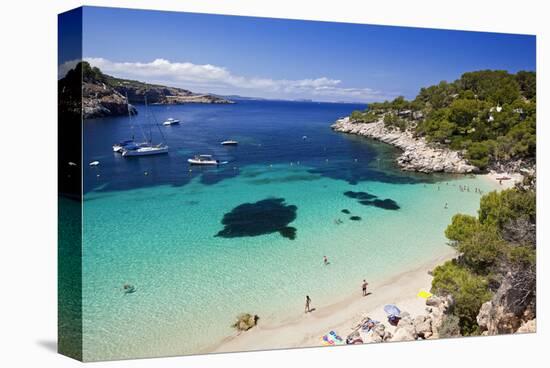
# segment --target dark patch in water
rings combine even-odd
[[[225,214],[221,222],[225,228],[215,235],[227,238],[256,236],[278,232],[284,237],[293,240],[296,236],[296,228],[287,226],[296,219],[297,206],[291,205],[286,205],[284,198],[269,198],[253,203],[244,203],[234,208],[229,212]]]
[[[382,200],[378,199],[374,199],[376,200],[372,201],[374,206],[385,209],[390,210],[398,210],[400,207],[395,201],[391,199],[386,199]]]
[[[199,201],[195,200],[188,200],[183,203],[186,205],[198,205],[199,203]]]
[[[341,212],[345,214],[350,214],[351,212],[347,209],[342,209]]]
[[[373,199],[378,197],[375,195],[370,194],[366,192],[361,192],[347,191],[343,193],[345,194],[344,195],[350,198],[358,199],[359,200],[368,200]]]
[[[294,240],[296,237],[296,228],[287,226],[278,231],[282,236],[291,240]]]
[[[318,180],[322,177],[318,176],[310,175],[297,174],[295,175],[289,175],[284,177],[278,178],[267,178],[251,180],[249,181],[251,184],[260,185],[270,184],[277,183],[286,183],[302,181],[313,181]]]
[[[360,204],[367,206],[373,206],[384,209],[389,210],[397,210],[401,208],[394,200],[390,199],[378,199],[376,195],[373,195],[366,192],[361,192],[347,191],[343,193],[346,197],[357,199]]]
[[[350,220],[355,221],[360,221],[362,218],[359,216],[350,216]]]

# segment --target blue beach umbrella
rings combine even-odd
[[[401,312],[399,308],[396,306],[392,304],[390,304],[384,306],[384,310],[388,315],[399,316]]]

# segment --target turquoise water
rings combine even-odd
[[[301,128],[308,132],[308,138],[302,141],[302,131],[290,136],[277,126],[274,133],[259,121],[257,130],[238,130],[244,123],[242,110],[238,125],[226,124],[240,133],[245,151],[249,143],[255,151],[259,142],[265,147],[273,144],[271,151],[256,155],[232,152],[226,155],[231,162],[223,167],[206,171],[175,165],[178,160],[184,161],[191,149],[183,144],[178,151],[163,159],[168,163],[156,177],[147,158],[128,164],[149,168],[153,174],[145,176],[142,171],[124,173],[123,178],[116,178],[119,166],[127,163],[115,156],[103,167],[99,178],[89,174],[84,203],[83,287],[84,359],[92,360],[189,354],[196,353],[232,334],[231,324],[238,313],[247,312],[258,314],[262,319],[276,322],[303,312],[303,298],[309,294],[317,308],[334,303],[359,290],[362,279],[377,281],[414,267],[448,251],[443,233],[453,214],[459,212],[475,214],[480,196],[473,187],[488,191],[494,189],[488,181],[474,177],[431,177],[400,173],[391,164],[396,151],[384,145],[332,132],[327,125],[351,106],[322,107],[298,105]],[[228,238],[216,236],[224,227],[221,219],[238,205],[281,197],[286,205],[296,206],[295,219],[287,225],[296,228],[296,237],[292,240],[275,231],[265,235]],[[400,209],[394,210],[359,203],[357,199],[344,195],[346,191],[363,192],[396,202]],[[218,122],[235,110],[251,108],[271,116],[278,107],[267,104],[263,106],[231,106],[214,112]],[[205,113],[195,106],[190,112],[182,108],[179,115],[173,109],[166,114],[187,116],[186,124],[193,124],[192,116]],[[135,285],[137,292],[125,296],[120,287],[126,282]],[[320,141],[330,150],[303,146]],[[458,185],[469,185],[471,192],[461,192]],[[329,256],[330,266],[323,266],[323,255]],[[94,121],[94,134],[98,135],[97,126],[106,123]],[[163,158],[158,157],[154,167],[161,168]],[[361,221],[351,221],[349,216],[360,216]],[[90,159],[96,157],[91,149],[86,156]],[[284,113],[298,109],[285,106]],[[185,139],[193,139],[188,130]],[[212,150],[220,149],[212,142]]]

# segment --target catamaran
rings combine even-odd
[[[220,164],[219,160],[215,160],[211,155],[206,155],[202,154],[204,155],[197,155],[192,158],[189,158],[188,161],[191,165],[218,165]]]
[[[124,146],[122,149],[122,156],[125,157],[140,156],[144,156],[162,154],[168,153],[169,146],[164,143],[153,144],[152,139],[152,132],[150,133],[150,137],[147,139],[140,124],[140,129],[146,141],[147,142]],[[147,101],[146,94],[145,96],[145,104],[146,118],[149,118]],[[160,134],[163,138],[164,142],[164,136],[159,126],[155,119],[155,124],[159,130]]]
[[[165,126],[168,126],[178,124],[180,123],[180,120],[172,118],[168,118],[167,120],[163,122],[164,127]]]

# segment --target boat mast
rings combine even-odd
[[[157,127],[162,138],[162,143],[166,144],[166,140],[162,130],[159,123],[158,122],[155,115],[153,111],[151,111],[151,114],[153,118],[154,122]]]
[[[127,104],[128,116],[130,124],[132,140],[133,141],[135,140],[134,133],[134,128],[132,122],[130,106],[129,101],[127,90],[126,89],[125,94]]]

